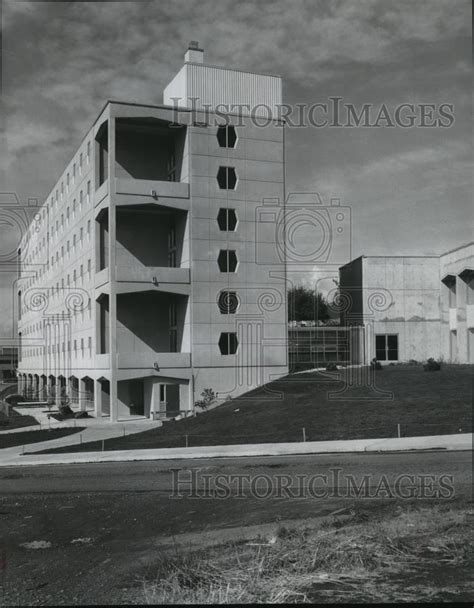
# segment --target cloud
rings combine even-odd
[[[361,251],[410,248],[414,242],[421,252],[451,239],[454,245],[466,229],[470,183],[470,151],[465,139],[470,126],[470,5],[464,0],[399,0],[393,3],[380,0],[277,0],[269,2],[218,0],[194,0],[122,2],[15,2],[7,0],[3,13],[3,102],[8,149],[3,166],[5,187],[18,192],[21,199],[46,196],[107,98],[161,104],[161,91],[182,64],[183,53],[189,40],[200,40],[209,63],[282,74],[286,102],[317,102],[336,94],[353,103],[454,102],[457,122],[449,132],[433,130],[429,133],[362,130],[352,133],[305,129],[287,134],[288,185],[297,189],[316,189],[326,196],[339,196],[353,206],[355,237]],[[442,222],[445,226],[441,239],[437,233]],[[423,225],[423,234],[413,227]]]

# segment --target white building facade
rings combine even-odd
[[[437,256],[396,256],[360,257],[340,268],[341,320],[344,325],[365,325],[365,341],[363,358],[366,362],[375,357],[382,362],[421,361],[431,357],[455,363],[474,363],[474,242]]]
[[[266,230],[260,219],[264,200],[284,201],[284,127],[272,110],[281,103],[281,78],[204,65],[203,52],[194,45],[186,53],[184,67],[166,89],[163,106],[108,102],[38,213],[22,243],[19,253],[18,327],[21,349],[18,368],[20,390],[42,399],[52,395],[58,404],[66,393],[73,404],[114,420],[135,416],[171,416],[191,410],[204,389],[212,389],[220,399],[238,395],[287,373],[287,332],[285,262],[276,243],[275,229]],[[256,121],[265,105],[267,121]]]

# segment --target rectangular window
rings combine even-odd
[[[177,314],[176,299],[172,299],[169,305],[169,344],[170,352],[177,352],[178,347],[177,332]]]
[[[174,226],[169,229],[168,235],[168,267],[173,268],[177,267],[177,259],[176,236],[176,231]]]
[[[398,361],[398,335],[394,334],[380,334],[375,336],[376,355],[376,359],[380,361]]]

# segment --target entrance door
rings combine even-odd
[[[143,381],[139,379],[135,380],[130,380],[130,399],[133,404],[133,409],[131,406],[130,411],[130,415],[144,415],[144,390]]]
[[[165,412],[167,416],[174,416],[178,415],[179,411],[179,384],[160,384],[160,411]]]

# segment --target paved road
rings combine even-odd
[[[391,486],[400,474],[415,475],[415,489],[420,490],[420,475],[451,475],[455,491],[454,500],[471,500],[472,451],[386,454],[351,454],[253,458],[213,459],[194,461],[140,462],[38,467],[13,467],[0,470],[1,497],[0,502],[0,557],[6,565],[0,578],[1,587],[0,602],[4,605],[20,605],[140,603],[141,579],[153,573],[153,565],[174,535],[205,532],[200,538],[206,541],[216,529],[223,534],[232,527],[274,525],[277,520],[324,517],[341,508],[350,507],[356,510],[376,509],[393,502],[381,493],[378,498],[344,497],[346,486],[342,480],[351,474],[358,483],[368,474],[374,475],[369,484],[372,491],[380,487],[381,476],[385,475]],[[171,469],[180,469],[181,480],[190,479],[190,469],[200,469],[194,489],[204,490],[202,474],[209,474],[214,481],[218,474],[245,474],[259,480],[253,489],[265,494],[268,476],[274,483],[276,475],[289,476],[295,490],[308,488],[308,479],[316,474],[328,476],[328,484],[321,477],[313,487],[319,493],[332,489],[331,469],[339,469],[339,496],[318,498],[304,490],[295,499],[275,492],[264,499],[250,496],[248,483],[243,497],[237,496],[234,487],[227,501],[209,496],[172,498],[173,480]],[[41,540],[46,548],[32,549],[23,544]],[[407,489],[411,479],[406,477],[403,487]]]

